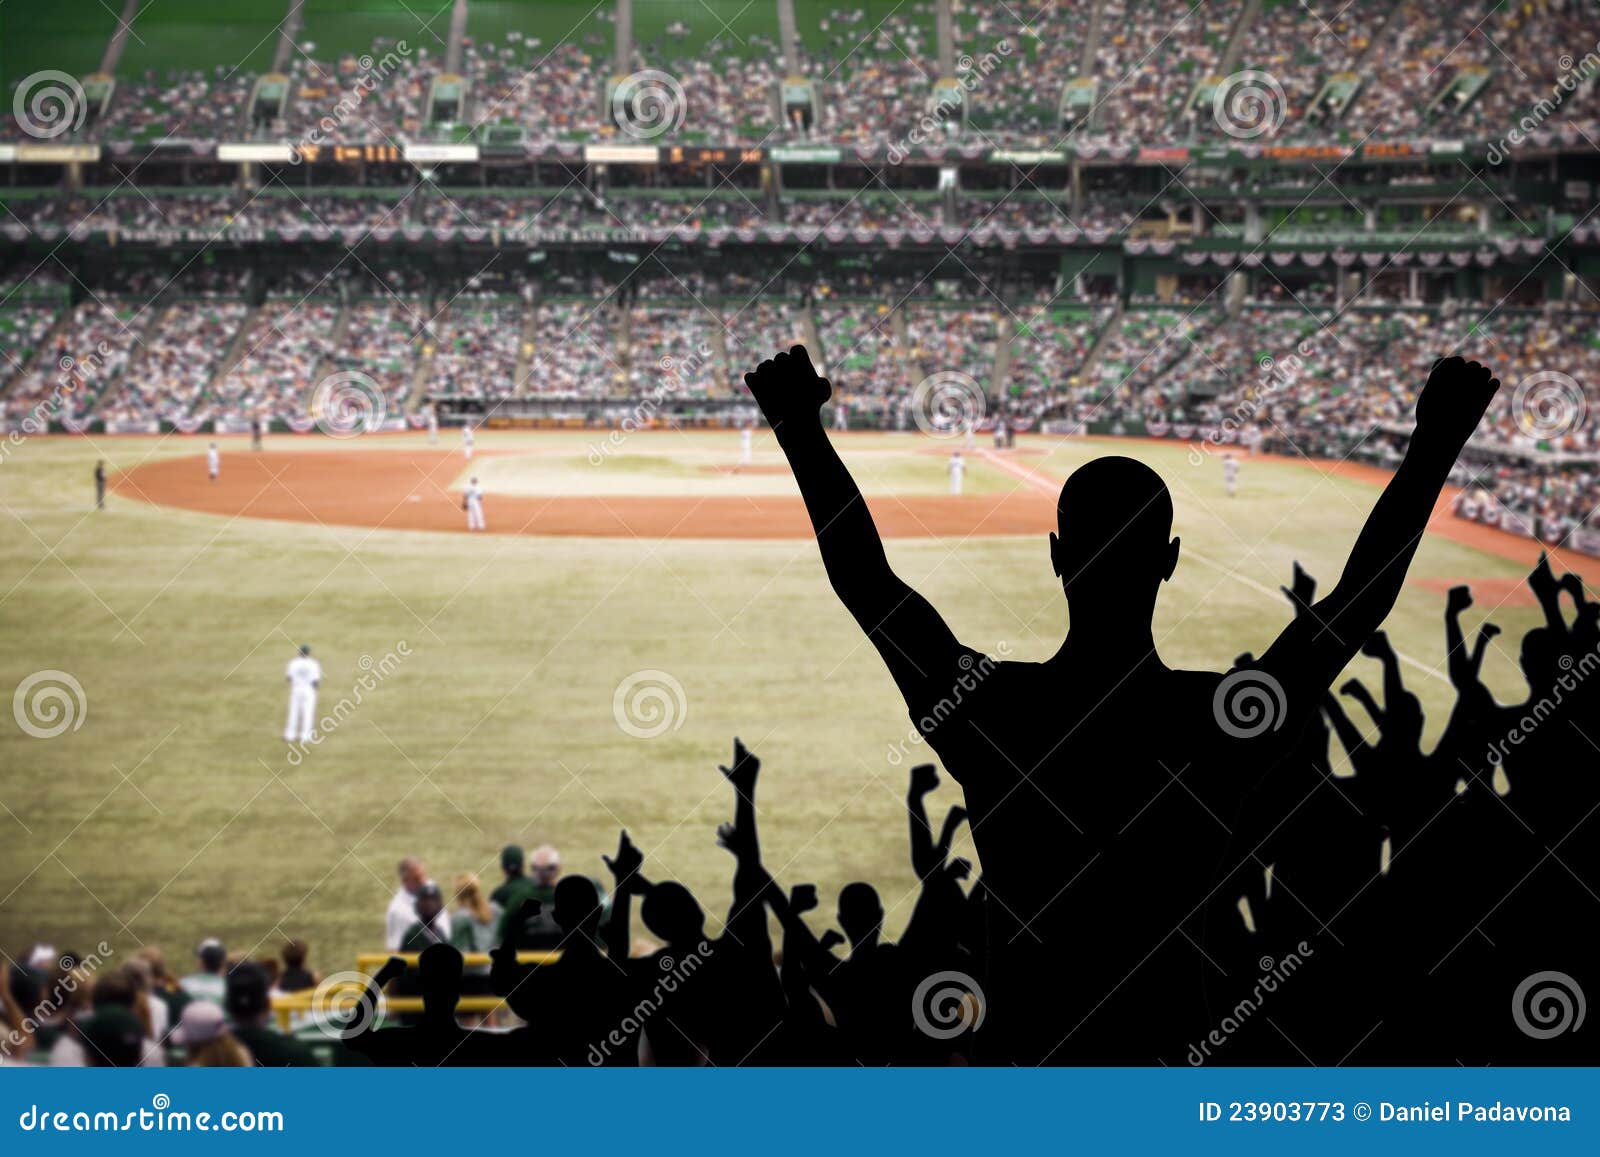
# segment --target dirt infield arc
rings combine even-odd
[[[184,456],[145,464],[114,479],[115,492],[161,505],[230,516],[393,529],[467,532],[458,494],[449,487],[465,466],[460,452],[437,450],[363,450],[358,452],[296,451],[228,455],[219,481],[207,482],[204,456]],[[770,539],[811,537],[812,529],[800,498],[779,496],[693,497],[492,496],[486,508],[491,533],[624,538]],[[870,497],[872,514],[883,536],[901,538],[1039,534],[1054,529],[1054,496],[1060,483],[1014,457],[981,450],[977,455],[1024,484],[1005,495]],[[1537,542],[1452,516],[1450,508],[1456,489],[1447,487],[1430,519],[1428,532],[1530,566],[1542,550]],[[1262,455],[1262,459],[1322,470],[1383,487],[1390,473],[1371,465]],[[1565,550],[1550,551],[1557,565],[1600,585],[1600,560]],[[1508,591],[1511,602],[1522,601],[1521,593]]]
[[[359,452],[295,451],[227,455],[219,481],[207,481],[204,456],[177,457],[139,466],[114,480],[114,492],[165,506],[229,516],[406,530],[467,531],[459,493],[449,489],[466,464],[458,451],[363,449]],[[800,498],[783,496],[631,497],[491,495],[485,505],[490,533],[623,538],[768,539],[811,537],[813,530]],[[872,497],[870,507],[882,534],[891,538],[1037,534],[1054,528],[1054,507],[1025,490],[1006,495]]]

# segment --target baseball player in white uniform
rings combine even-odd
[[[951,495],[958,495],[962,493],[966,463],[960,451],[956,450],[952,454],[948,465],[949,481],[949,491]]]
[[[749,427],[743,427],[740,431],[740,453],[739,462],[740,466],[750,466],[752,459],[753,433]]]
[[[1236,495],[1237,481],[1239,470],[1239,460],[1230,452],[1223,455],[1222,464],[1226,494],[1231,498]]]
[[[208,444],[207,455],[207,463],[209,480],[214,483],[218,478],[220,471],[220,454],[215,442]]]
[[[470,424],[463,426],[462,435],[463,452],[466,460],[470,461],[474,455],[475,435],[473,429]]]
[[[479,485],[477,477],[472,477],[464,493],[463,508],[467,514],[468,531],[481,531],[486,530],[483,511],[483,491]]]
[[[317,694],[322,674],[320,663],[312,657],[310,645],[301,645],[299,652],[287,665],[286,678],[290,688],[289,709],[284,734],[285,742],[310,742],[313,736]]]
[[[430,404],[426,412],[426,422],[428,443],[431,447],[438,444],[438,421],[436,408]]]

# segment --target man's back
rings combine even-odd
[[[964,792],[990,905],[989,947],[996,977],[987,1032],[1013,1059],[1065,1063],[1088,1061],[1153,1064],[1180,1055],[1191,1036],[1205,961],[1200,944],[1207,917],[1220,918],[1236,898],[1215,889],[1242,792],[1256,778],[1250,768],[1225,766],[1240,755],[1218,730],[1212,706],[1221,675],[1167,669],[1153,656],[1113,685],[1093,672],[1073,672],[1062,661],[996,664],[954,712],[926,736]],[[928,705],[912,704],[912,718],[927,718]],[[1027,1003],[1007,1004],[1018,991],[1031,994]]]

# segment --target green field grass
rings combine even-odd
[[[889,757],[911,725],[876,655],[832,596],[811,541],[621,541],[374,531],[228,518],[164,509],[114,494],[105,513],[91,512],[90,471],[98,453],[116,468],[204,450],[199,439],[49,439],[17,445],[0,465],[0,694],[40,669],[70,672],[87,697],[80,728],[51,739],[31,738],[7,720],[0,736],[0,944],[10,953],[39,938],[64,947],[159,944],[180,961],[201,935],[218,934],[239,951],[269,951],[287,934],[309,938],[320,969],[350,968],[356,951],[377,949],[396,859],[419,852],[443,883],[465,869],[492,877],[504,842],[558,844],[571,870],[596,873],[624,824],[648,855],[651,875],[687,881],[716,915],[728,902],[730,861],[712,838],[731,805],[717,769],[737,733],[765,760],[760,807],[769,862],[785,882],[816,881],[829,906],[840,884],[863,877],[881,888],[892,931],[908,918],[911,900],[902,803],[906,768]],[[1240,650],[1261,651],[1289,617],[1276,591],[1296,558],[1330,585],[1377,490],[1301,466],[1246,463],[1239,498],[1227,499],[1216,462],[1190,465],[1183,447],[1024,438],[1024,461],[1057,479],[1098,452],[1133,452],[1160,470],[1172,488],[1185,554],[1157,609],[1156,638],[1169,665],[1224,669]],[[1058,646],[1067,620],[1042,537],[891,541],[892,563],[941,609],[965,643],[1041,660]],[[326,670],[320,711],[352,693],[370,661],[404,648],[410,654],[297,766],[281,741],[284,664],[300,641],[312,643]],[[1441,596],[1410,586],[1388,625],[1436,729],[1450,700],[1442,672]],[[877,490],[943,485],[942,458],[913,436],[851,436],[844,451]],[[624,734],[612,713],[615,688],[643,669],[665,670],[684,688],[682,726],[650,740]],[[479,447],[563,463],[572,488],[606,471],[582,462],[589,435],[483,434]],[[1512,578],[1516,565],[1430,536],[1412,574],[1454,578]],[[635,440],[651,472],[733,453],[729,434],[648,434]],[[1512,657],[1536,611],[1505,607],[1493,616],[1507,630],[1489,659],[1487,678],[1508,699],[1523,690]],[[349,451],[353,444],[297,440],[293,447]],[[958,797],[948,782],[932,802],[939,811]]]

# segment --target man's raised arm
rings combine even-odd
[[[829,382],[817,374],[804,347],[797,345],[745,375],[745,381],[762,410],[792,468],[816,534],[824,566],[833,589],[883,657],[903,694],[911,701],[932,675],[942,676],[964,651],[933,607],[891,570],[879,535],[862,494],[824,432],[819,409],[832,393]]]
[[[1380,497],[1356,541],[1337,586],[1305,615],[1298,615],[1262,657],[1262,667],[1319,698],[1364,641],[1376,631],[1393,606],[1435,504],[1456,458],[1482,417],[1500,384],[1481,364],[1453,356],[1436,363],[1418,399],[1416,425],[1405,458]]]

